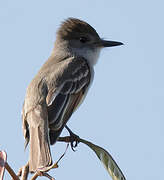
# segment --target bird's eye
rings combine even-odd
[[[79,41],[80,39],[80,42],[85,43],[89,40],[85,37],[80,37]]]

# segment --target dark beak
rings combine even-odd
[[[122,42],[110,41],[105,40],[101,40],[101,45],[102,47],[106,47],[119,46],[124,44]]]

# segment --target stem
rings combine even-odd
[[[20,180],[13,170],[6,161],[5,163],[5,167],[14,180]]]

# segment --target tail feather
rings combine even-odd
[[[50,166],[52,163],[52,161],[49,143],[48,126],[48,122],[47,118],[46,111],[42,111],[41,107],[38,107],[34,109],[36,110],[31,111],[28,116],[28,120],[30,136],[30,151],[29,164],[29,168],[30,172],[34,172],[38,169],[42,168],[43,169]]]

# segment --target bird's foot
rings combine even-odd
[[[77,146],[79,142],[79,136],[75,134],[69,129],[67,125],[65,127],[68,131],[70,135],[70,140],[71,148],[74,152],[75,150],[75,149]]]

